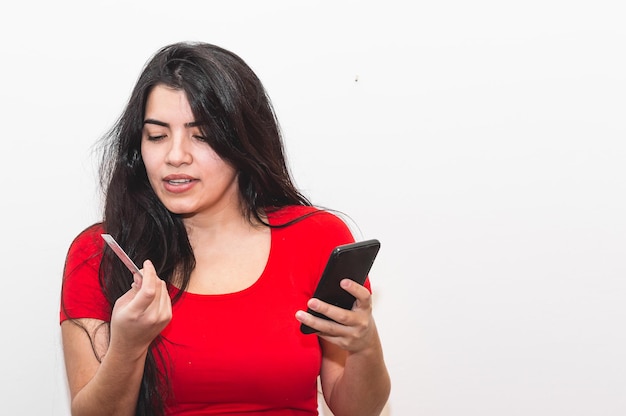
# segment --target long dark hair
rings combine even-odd
[[[167,282],[180,278],[183,291],[187,287],[190,275],[195,266],[195,259],[181,217],[168,211],[157,197],[149,183],[140,152],[145,108],[148,95],[156,85],[162,85],[185,92],[195,119],[200,125],[206,141],[220,157],[235,167],[238,173],[238,183],[242,202],[242,213],[250,222],[267,224],[263,219],[266,212],[290,205],[312,205],[295,187],[286,163],[280,128],[269,98],[261,82],[248,65],[239,56],[212,44],[187,42],[173,44],[160,49],[146,64],[119,119],[102,140],[101,184],[105,192],[104,227],[136,261],[152,260],[160,277]],[[163,413],[163,401],[168,389],[163,383],[167,378],[158,372],[158,368],[167,368],[166,361],[156,353],[156,339],[147,356],[136,415],[158,415]],[[103,290],[111,306],[129,287],[131,278],[127,269],[106,249],[100,268],[100,279]]]

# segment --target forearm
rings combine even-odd
[[[146,354],[131,360],[120,354],[116,354],[115,351],[109,350],[93,378],[74,396],[71,406],[72,416],[88,415],[90,416],[131,415],[135,414],[140,387],[144,369]]]
[[[353,415],[366,416],[378,416],[382,411],[388,399],[390,392],[390,378],[384,361],[382,348],[379,341],[373,346],[366,350],[350,354],[346,358],[345,365],[341,374],[337,379],[328,397],[329,407],[335,416]]]

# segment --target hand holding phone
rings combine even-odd
[[[364,241],[341,245],[335,248],[332,252],[326,265],[320,280],[313,295],[313,297],[335,306],[338,306],[344,309],[351,309],[356,298],[340,287],[340,281],[346,277],[362,285],[363,285],[372,266],[380,247],[380,241],[373,239]],[[300,329],[302,333],[307,334],[318,332],[313,328],[301,323]],[[313,315],[324,319],[331,320],[331,319],[309,308],[307,312]]]

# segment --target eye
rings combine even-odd
[[[168,136],[164,135],[147,135],[147,140],[150,141],[159,141]]]

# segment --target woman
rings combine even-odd
[[[294,186],[287,168],[277,120],[262,84],[249,67],[235,54],[207,43],[178,43],[161,48],[147,64],[138,80],[125,111],[107,137],[101,172],[106,195],[103,221],[86,229],[72,242],[65,264],[60,323],[73,415],[209,415],[220,414],[317,415],[317,381],[318,375],[325,400],[335,415],[378,415],[388,399],[390,383],[371,309],[369,281],[364,287],[346,279],[341,286],[357,298],[351,311],[337,308],[311,297],[331,249],[354,240],[345,224],[332,213],[315,208]],[[99,234],[111,233],[133,259],[143,261],[141,275],[132,275],[104,244]],[[316,335],[303,335],[299,329],[301,322],[319,331]],[[308,307],[335,320],[330,322],[305,312]]]

